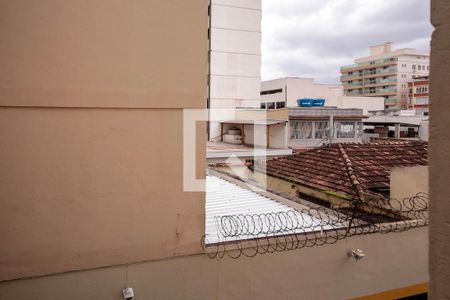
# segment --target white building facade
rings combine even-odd
[[[342,85],[324,84],[315,83],[312,78],[286,77],[277,79],[265,81],[261,82],[261,108],[270,109],[276,109],[286,107],[293,107],[297,106],[297,100],[303,98],[321,98],[325,99],[325,106],[333,106],[339,108],[356,108],[363,109],[363,113],[367,115],[369,111],[384,110],[384,98],[380,97],[348,96],[344,96],[344,90]]]
[[[220,141],[220,121],[234,119],[235,115],[234,108],[260,108],[259,98],[261,75],[261,21],[262,13],[261,0],[247,0],[243,1],[233,0],[212,0],[210,10],[210,76],[209,99],[210,116],[209,135],[209,141]]]
[[[408,91],[409,93],[408,84],[415,76],[426,76],[429,72],[429,54],[417,52],[415,49],[409,48],[394,50],[393,43],[387,43],[370,47],[370,55],[366,57],[355,59],[355,64],[345,66],[341,68],[341,81],[344,86],[344,94],[348,96],[366,96],[383,97],[385,100],[385,109],[407,109]]]

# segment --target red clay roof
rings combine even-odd
[[[354,199],[361,199],[361,192],[375,191],[379,189],[389,189],[390,179],[390,168],[423,165],[428,165],[427,150],[427,143],[412,141],[396,141],[391,142],[385,141],[378,143],[360,144],[352,143],[327,145],[290,156],[268,160],[266,169],[267,175],[276,177],[315,189],[336,193]]]

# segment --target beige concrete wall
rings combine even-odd
[[[450,203],[449,199],[450,191],[450,164],[448,148],[450,144],[450,120],[449,116],[450,106],[450,87],[449,83],[450,77],[450,4],[448,0],[431,0],[431,21],[435,28],[432,39],[431,48],[430,91],[430,99],[431,103],[430,116],[431,123],[430,132],[430,226],[430,294],[433,299],[450,299],[450,226]]]
[[[132,286],[136,294],[135,299],[266,299],[315,299],[338,300],[367,295],[420,283],[427,281],[427,244],[427,228],[423,228],[402,233],[378,234],[356,237],[331,245],[307,248],[281,253],[261,255],[251,258],[212,260],[203,255],[183,257],[146,263],[94,270],[85,272],[77,272],[33,279],[0,283],[0,299],[27,299],[43,300],[62,299],[68,300],[97,299],[122,299],[121,291],[124,286]],[[357,263],[346,256],[349,249],[361,248],[367,256]]]
[[[263,120],[267,119],[278,120],[284,120],[288,121],[289,119],[289,110],[286,108],[282,109],[270,110],[237,110],[236,113],[236,118],[240,120]]]
[[[208,21],[207,10],[208,0],[187,1],[183,0],[135,0],[131,1],[113,0],[109,1],[99,0],[82,1],[46,0],[36,1],[17,0],[13,1],[0,1],[0,105],[119,107],[203,108],[206,101],[205,84],[207,73],[207,31]]]
[[[415,196],[418,193],[428,193],[428,166],[417,166],[413,167],[391,168],[390,181],[390,193],[391,197],[398,199],[402,199]]]
[[[19,1],[0,1],[0,137],[0,238],[0,281],[10,279],[120,264],[202,252],[199,242],[204,232],[204,193],[183,193],[182,142],[183,107],[206,107],[207,59],[207,0],[191,1],[178,0],[126,1],[69,1],[47,0],[35,2]],[[198,175],[204,174],[206,128],[198,126]]]
[[[2,241],[0,248],[1,265],[0,278],[5,279],[151,259],[201,251],[199,241],[203,233],[204,194],[200,193],[184,193],[182,186],[182,143],[173,137],[180,136],[182,129],[182,112],[178,110],[65,109],[51,108],[1,108],[0,113],[0,131],[3,141],[0,147],[0,183],[1,187],[0,234]]]

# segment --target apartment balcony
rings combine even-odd
[[[345,89],[366,88],[384,86],[392,86],[397,84],[397,79],[395,78],[386,78],[388,79],[383,79],[372,81],[356,82],[352,83],[348,83],[344,82],[343,84]]]
[[[368,70],[364,72],[364,78],[373,78],[385,76],[389,76],[396,75],[397,73],[397,68],[386,68],[388,69],[383,69],[372,71],[368,71]]]
[[[344,66],[340,68],[342,74],[343,73],[356,71],[363,70],[369,68],[375,68],[388,66],[397,65],[398,58],[385,58],[383,59],[376,60],[374,61],[370,61]]]
[[[345,75],[342,75],[340,78],[341,81],[346,81],[358,79],[362,79],[363,77],[364,76],[358,73],[354,73],[356,74],[347,75],[349,74]]]
[[[364,87],[367,88],[371,87],[384,86],[392,86],[397,84],[397,79],[395,78],[391,78],[393,79],[384,79],[372,81],[367,81],[364,83]]]
[[[396,67],[392,67],[390,68],[384,69],[380,69],[369,71],[371,70],[365,70],[362,74],[358,72],[353,74],[349,74],[341,75],[340,79],[342,83],[343,82],[347,82],[345,81],[364,79],[373,78],[388,76],[393,76],[397,75],[397,69]]]
[[[344,83],[344,88],[347,89],[359,88],[363,88],[364,83],[362,82],[358,82],[354,83]]]
[[[386,69],[381,69],[371,70],[367,70],[363,72],[365,76],[369,75],[384,74],[392,73],[397,71],[397,68],[388,68]]]
[[[397,105],[397,98],[388,98],[387,100],[386,98],[384,102],[386,106],[393,106]]]
[[[361,90],[361,93],[360,91],[356,91],[348,92],[350,91],[345,91],[345,95],[348,96],[364,96],[364,95]]]
[[[394,78],[389,78],[377,80],[381,83],[397,83],[397,79],[395,76]]]
[[[367,89],[363,92],[364,96],[383,96],[396,95],[397,93],[397,89],[392,87],[388,87],[390,88],[380,88],[369,90],[367,90]]]

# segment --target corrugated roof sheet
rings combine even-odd
[[[244,188],[215,176],[206,176],[206,220],[205,229],[206,233],[205,240],[205,244],[210,244],[255,238],[255,236],[246,236],[224,237],[220,229],[218,222],[219,218],[224,216],[247,215],[272,213],[293,211],[300,219],[305,220],[305,223],[315,224],[306,230],[301,228],[297,231],[282,232],[283,224],[278,224],[280,231],[272,236],[278,235],[291,234],[298,232],[312,231],[324,229],[331,229],[331,225],[326,228],[314,227],[320,223],[318,219],[308,214],[303,214],[293,208],[261,195],[249,189]],[[256,226],[266,226],[263,224],[256,224]],[[266,237],[269,235],[261,235],[261,237]],[[283,220],[278,221],[283,222]]]

